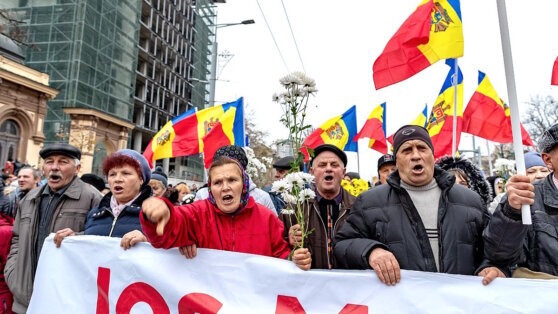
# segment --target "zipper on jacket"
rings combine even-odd
[[[232,251],[235,252],[235,231],[234,220],[234,216],[230,217],[232,218],[232,242],[233,240],[232,247]]]
[[[320,214],[316,208],[315,203],[313,203],[313,207],[320,220],[322,226],[325,234],[326,234],[326,237],[325,242],[326,248],[328,247],[327,244],[327,239],[328,235],[327,233],[327,229],[322,219]],[[329,265],[330,261],[329,253],[327,249],[326,250],[326,255],[329,267],[330,266],[332,265]]]
[[[334,231],[338,222],[347,212],[347,210],[346,210],[342,213],[344,214],[341,214],[335,222],[333,228]],[[341,203],[339,206],[339,210],[341,211]]]
[[[34,243],[31,256],[32,258],[32,267],[33,265],[32,274],[32,280],[34,283],[34,279],[36,274],[36,270],[38,266],[38,260],[36,250],[37,252],[37,246],[36,248],[38,237],[38,229],[33,226],[33,230],[37,230],[34,237],[33,242]],[[39,201],[38,208],[35,221],[40,225],[39,213],[41,209],[40,210],[41,203],[40,205],[41,199],[40,197]],[[55,214],[54,216],[55,211],[53,211],[51,219],[47,228],[50,229],[50,225],[55,219]],[[50,204],[54,196],[50,195],[49,198],[47,205],[47,208],[50,207]]]
[[[441,273],[446,272],[444,267],[443,258],[443,247],[442,238],[443,240],[442,233],[440,214],[437,216],[438,223],[437,221],[438,227],[438,236],[439,252],[438,256],[439,262],[439,267],[438,271]],[[439,214],[441,209],[443,209],[445,214],[445,207],[447,203],[446,199],[445,199],[444,195],[440,195]]]
[[[111,237],[113,231],[117,220],[118,216],[114,216],[114,217],[110,231],[108,236]]]

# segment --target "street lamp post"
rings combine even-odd
[[[253,24],[256,22],[252,19],[234,23],[230,23],[216,24],[215,27],[214,41],[212,49],[211,70],[209,82],[210,86],[208,107],[214,106],[215,100],[215,89],[217,77],[216,78],[217,64],[218,47],[217,38],[217,29],[220,28],[238,25],[246,25]]]

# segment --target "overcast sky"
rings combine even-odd
[[[308,113],[310,123],[316,128],[328,119],[345,111],[353,104],[357,106],[358,126],[360,130],[373,108],[382,102],[386,102],[387,135],[413,120],[427,103],[430,111],[450,67],[440,61],[406,81],[375,91],[372,78],[372,65],[391,37],[403,22],[414,10],[420,1],[414,0],[381,1],[361,0],[332,1],[328,0],[283,0],[293,29],[307,75],[315,79],[319,92],[310,102]],[[278,80],[288,72],[303,71],[280,0],[259,0],[285,61],[285,66],[270,34],[256,0],[228,0],[226,4],[218,5],[218,23],[231,23],[253,18],[257,24],[220,28],[218,32],[219,52],[228,51],[234,55],[225,66],[221,57],[219,66],[222,70],[216,89],[216,102],[232,101],[243,95],[248,108],[254,111],[257,127],[269,133],[268,143],[287,136],[287,130],[279,123],[280,107],[271,100],[273,93],[283,91]],[[525,101],[536,94],[558,96],[558,87],[550,87],[550,80],[553,63],[558,55],[556,12],[558,12],[558,2],[553,0],[532,0],[528,1],[508,1],[507,6],[520,112],[526,108]],[[477,87],[478,69],[486,73],[502,99],[508,102],[496,4],[496,0],[468,0],[461,3],[465,43],[464,57],[458,60],[464,75],[464,106]],[[376,172],[376,163],[380,154],[367,147],[368,140],[360,140],[359,147],[361,176],[369,181]],[[460,149],[472,149],[471,135],[462,134]],[[348,171],[357,171],[357,158],[355,153],[349,153]],[[486,147],[484,140],[477,140],[477,146]]]

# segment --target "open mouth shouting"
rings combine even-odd
[[[60,182],[63,178],[62,174],[58,172],[51,172],[48,177],[48,181],[55,184]]]
[[[113,188],[113,194],[119,194],[123,192],[124,190],[124,188],[122,186],[116,185]]]
[[[231,195],[225,195],[222,197],[222,201],[223,205],[229,205],[233,203],[234,199],[235,198]]]
[[[419,164],[415,165],[412,169],[412,173],[415,175],[421,175],[424,171],[425,169],[423,165]]]
[[[334,176],[330,174],[328,174],[324,176],[324,182],[329,183],[333,183],[334,181]]]

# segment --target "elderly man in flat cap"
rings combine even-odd
[[[13,229],[13,235],[10,252],[4,271],[6,281],[14,297],[13,308],[14,313],[25,313],[29,304],[33,290],[33,282],[41,250],[45,239],[49,234],[65,228],[70,228],[77,232],[83,231],[86,217],[90,209],[97,206],[101,198],[101,194],[94,187],[81,181],[77,176],[80,166],[81,150],[69,144],[54,144],[44,147],[39,153],[44,161],[43,171],[47,179],[47,184],[28,193],[20,202]]]
[[[282,180],[288,173],[291,168],[291,165],[295,160],[293,156],[287,156],[279,159],[275,161],[272,165],[274,169],[274,180],[277,181]],[[263,188],[263,190],[268,193],[273,203],[278,214],[282,211],[285,206],[285,202],[280,194],[276,192],[271,192],[272,186],[271,184]],[[299,168],[302,169],[302,164]]]
[[[428,132],[423,127],[407,125],[399,129],[394,136],[394,151],[397,170],[387,178],[387,184],[381,185],[361,194],[353,206],[352,211],[342,228],[336,235],[334,253],[340,268],[355,269],[374,269],[380,280],[387,285],[393,285],[399,282],[401,278],[400,269],[468,275],[478,274],[484,276],[483,283],[487,284],[497,276],[504,276],[503,272],[489,263],[484,257],[482,233],[490,217],[478,194],[460,185],[455,185],[455,176],[435,166],[433,145]]]
[[[342,227],[356,198],[340,186],[346,172],[347,156],[342,150],[333,145],[324,144],[314,148],[314,156],[311,162],[310,172],[315,178],[314,190],[317,198],[309,205],[313,208],[303,210],[308,214],[307,218],[309,230],[314,230],[305,241],[305,246],[311,253],[312,260],[311,269],[328,269],[335,268],[336,264],[333,254],[333,240],[336,234]],[[300,242],[302,233],[294,215],[284,211],[280,216],[285,225],[284,236],[293,247]]]
[[[512,176],[506,185],[507,197],[504,196],[496,209],[488,227],[485,231],[484,236],[486,245],[485,249],[489,258],[498,262],[511,265],[515,264],[519,266],[514,272],[513,277],[542,278],[558,279],[558,139],[558,124],[555,124],[543,133],[538,144],[544,162],[552,172],[543,179],[532,183],[528,175],[519,175]],[[532,225],[523,225],[521,217],[521,204],[530,204]]]

